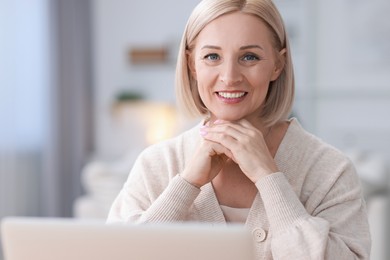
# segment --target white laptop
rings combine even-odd
[[[77,221],[69,219],[33,218],[4,218],[1,227],[3,249],[6,260],[133,260],[220,260],[254,260],[254,245],[250,232],[242,226],[215,226],[191,223],[184,224],[170,224],[120,225],[108,225],[98,222]]]

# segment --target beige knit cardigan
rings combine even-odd
[[[251,208],[245,225],[254,235],[257,259],[328,259],[332,260],[357,259],[369,259],[371,243],[365,204],[363,199],[359,179],[353,166],[349,159],[339,151],[304,130],[296,119],[291,119],[290,125],[274,158],[280,171],[259,180],[256,184],[259,191]],[[191,221],[215,223],[226,223],[212,186],[209,182],[200,189],[186,182],[180,175],[189,159],[191,159],[200,139],[199,125],[175,138],[149,147],[140,154],[123,188],[112,205],[107,222],[137,223]]]

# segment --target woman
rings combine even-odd
[[[369,259],[370,239],[365,206],[358,178],[352,164],[342,153],[303,130],[296,119],[287,119],[291,109],[294,92],[293,71],[288,41],[282,19],[271,0],[204,0],[193,11],[186,26],[179,53],[176,80],[178,98],[191,113],[203,115],[204,119],[201,124],[173,139],[150,147],[139,156],[123,189],[115,200],[109,215],[108,222],[129,222],[134,223],[192,221],[219,223],[236,222],[243,223],[253,232],[258,259]]]

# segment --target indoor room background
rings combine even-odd
[[[199,121],[186,119],[176,108],[174,90],[175,61],[181,36],[188,16],[199,0],[145,0],[0,0],[0,218],[11,216],[68,217],[104,220],[110,204],[125,180],[138,153],[147,146],[170,137]],[[389,192],[390,130],[390,18],[390,2],[386,0],[358,1],[338,0],[274,0],[285,20],[292,50],[296,80],[296,96],[293,116],[297,117],[305,128],[348,154],[355,164],[363,186],[368,208],[373,242],[372,260],[388,259],[390,200]]]

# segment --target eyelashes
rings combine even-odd
[[[245,55],[241,58],[244,61],[256,61],[260,60],[260,57],[258,55],[251,53],[249,53]]]
[[[205,55],[203,58],[203,60],[215,61],[220,60],[220,56],[216,53],[212,53]]]
[[[239,61],[245,63],[253,63],[262,60],[262,58],[258,55],[254,53],[245,53],[245,54],[239,57]],[[202,60],[203,60],[210,63],[214,63],[218,62],[222,59],[220,55],[217,53],[209,53],[203,56],[202,55]]]

